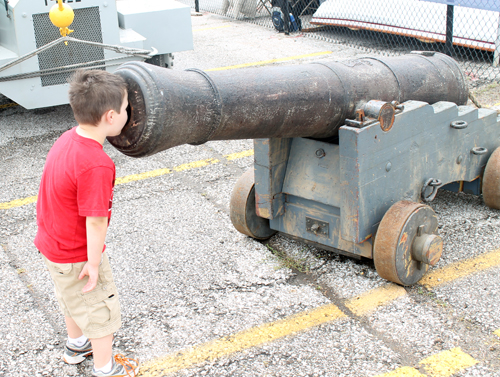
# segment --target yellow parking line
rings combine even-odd
[[[18,104],[14,102],[10,102],[12,103],[8,103],[1,105],[0,104],[0,109],[8,108],[11,107],[18,106]]]
[[[441,352],[425,359],[420,362],[428,374],[433,377],[448,377],[458,372],[474,365],[479,362],[469,355],[465,353],[458,347],[453,349]]]
[[[422,376],[441,377],[449,377],[456,373],[472,366],[479,362],[458,347],[450,350],[447,350],[431,356],[419,362],[425,370],[427,374],[421,374],[417,369],[410,367],[402,367],[390,372],[378,375],[375,377],[418,377]]]
[[[209,159],[183,164],[173,168],[173,170],[178,172],[185,171],[210,165],[211,164],[215,164],[220,162],[220,160],[211,158]]]
[[[216,71],[234,69],[247,67],[254,66],[265,65],[274,63],[301,59],[305,58],[319,56],[333,53],[330,51],[325,51],[309,54],[295,56],[284,58],[275,59],[256,62],[241,64],[230,66],[215,68],[204,70],[207,71]]]
[[[229,161],[246,157],[252,156],[254,153],[254,151],[252,150],[248,150],[244,151],[236,153],[230,155],[226,155],[225,158]]]
[[[418,370],[412,367],[402,367],[393,371],[375,376],[378,377],[425,377],[425,375],[420,373]]]
[[[209,30],[211,30],[218,29],[231,27],[231,25],[221,25],[223,26],[207,27],[208,28],[194,29],[191,31],[196,32],[202,31]]]
[[[493,267],[500,266],[500,248],[491,252],[483,254],[468,260],[458,262],[436,270],[432,270],[425,275],[419,282],[419,284],[430,288],[435,287],[484,270]]]
[[[223,338],[144,363],[141,369],[141,376],[154,376],[160,373],[170,373],[225,356],[256,346],[282,338],[318,325],[322,323],[326,323],[347,316],[333,304],[316,309],[310,312],[301,313],[281,321],[263,325],[234,335]],[[447,377],[478,362],[463,352],[458,347],[438,354],[421,361],[422,366],[428,371],[428,375],[435,377]],[[368,313],[380,306],[406,295],[406,290],[398,285],[390,283],[346,301],[345,305],[355,314],[360,316]],[[500,264],[500,262],[492,263],[485,263],[499,254],[500,249],[493,252],[450,266],[432,272],[434,277],[440,276],[438,285],[451,281],[452,277],[459,278],[465,276],[462,269],[463,266],[470,266],[469,274],[483,270],[486,264],[490,267]],[[379,376],[390,377],[416,377],[423,376],[417,369],[409,367],[403,367]],[[449,274],[450,268],[461,273]],[[500,329],[493,333],[500,336]]]
[[[330,304],[316,309],[298,314],[279,321],[265,324],[245,331],[185,350],[178,352],[178,353],[143,363],[140,370],[140,376],[157,376],[175,372],[207,361],[212,360],[238,352],[242,350],[274,341],[289,335],[295,334],[299,332],[334,320],[346,316],[336,305]]]
[[[179,172],[199,168],[221,162],[217,159],[210,159],[202,160],[179,165],[171,169],[165,168],[126,176],[117,178],[115,182],[116,185],[152,178],[172,173],[174,171]],[[0,210],[18,207],[28,204],[33,203],[37,201],[37,196],[33,196],[25,198],[13,200],[9,202],[0,203]],[[247,151],[238,152],[224,156],[226,160],[230,161],[241,158],[248,157],[253,155],[253,150],[245,150]]]
[[[361,316],[368,313],[376,308],[407,294],[407,292],[402,286],[390,283],[380,287],[369,291],[359,296],[352,298],[346,303],[346,307],[350,309],[355,315]]]
[[[157,169],[155,170],[142,173],[129,175],[128,176],[120,177],[115,180],[115,185],[117,185],[146,179],[160,176],[172,173],[172,170],[167,168],[162,168],[164,169]]]
[[[37,200],[37,196],[32,196],[25,198],[21,199],[17,199],[9,202],[4,203],[0,203],[0,209],[6,209],[15,207],[19,207],[25,205],[36,202]]]

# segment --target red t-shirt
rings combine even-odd
[[[74,263],[87,261],[86,216],[110,218],[115,176],[115,165],[109,156],[104,152],[101,144],[94,140],[77,135],[75,127],[62,135],[54,144],[47,156],[41,181],[37,203],[37,219],[38,231],[34,242],[39,251],[53,263]]]

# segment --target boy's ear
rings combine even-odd
[[[115,115],[115,111],[112,109],[107,111],[103,114],[103,120],[110,124],[113,124]]]

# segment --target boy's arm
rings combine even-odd
[[[89,277],[88,281],[82,290],[83,294],[89,292],[96,287],[98,276],[98,270],[102,255],[108,224],[108,217],[86,217],[87,247],[88,260],[79,276],[79,280],[88,275]]]

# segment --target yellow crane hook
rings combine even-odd
[[[63,3],[62,0],[57,0],[59,4],[54,4],[51,8],[49,12],[49,17],[51,21],[55,26],[59,28],[62,37],[66,36],[74,31],[68,28],[74,20],[74,12],[72,8],[68,5]],[[67,42],[64,43],[67,45]]]

